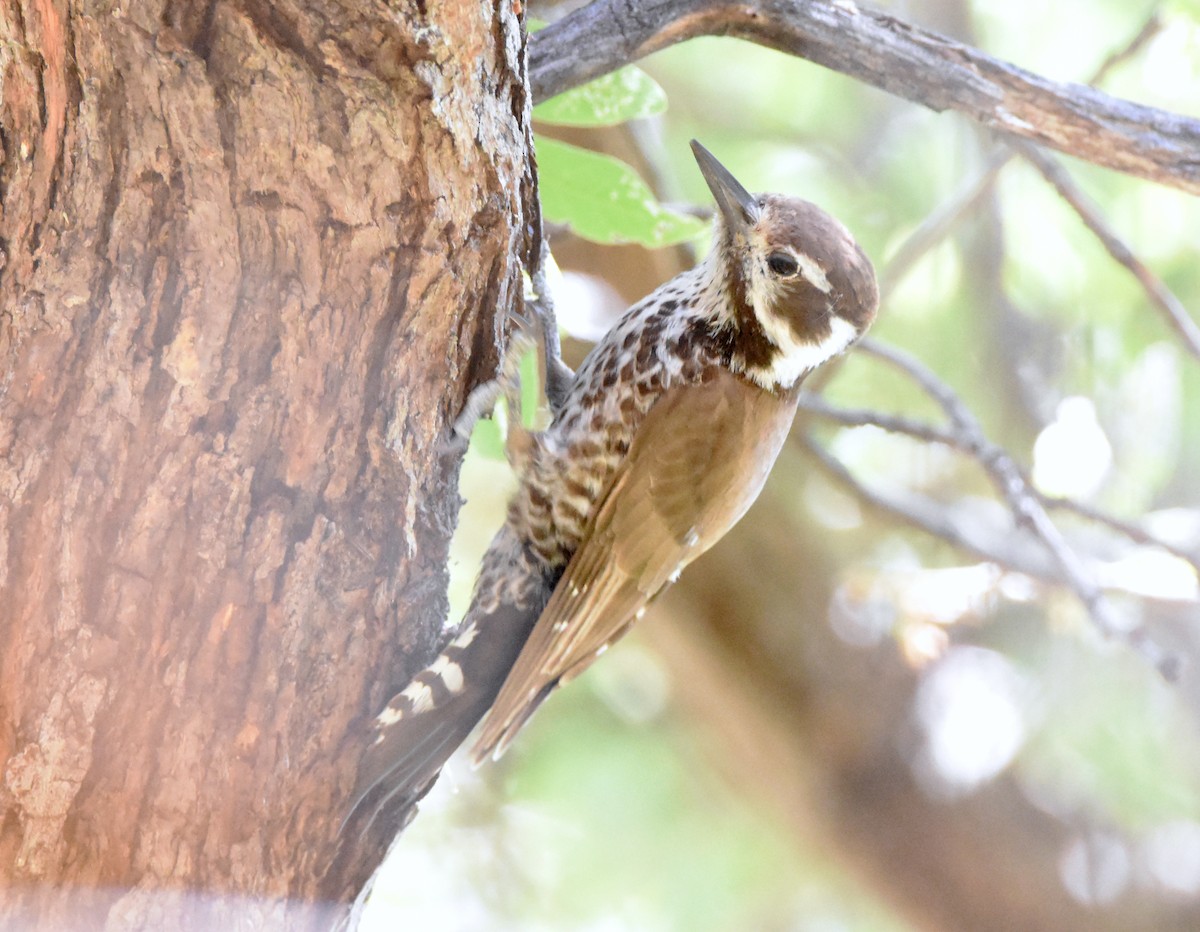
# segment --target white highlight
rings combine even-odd
[[[1112,463],[1112,448],[1098,420],[1096,410],[1089,398],[1073,396],[1062,400],[1057,408],[1055,421],[1042,430],[1034,444],[1032,478],[1035,485],[1046,494],[1088,498],[1100,489]]]
[[[807,255],[800,253],[795,253],[794,255],[805,280],[825,294],[829,294],[832,290],[832,286],[823,270],[817,262]]]
[[[554,271],[549,271],[548,278],[555,305],[558,323],[571,336],[594,343],[600,341],[608,332],[622,313],[626,310],[626,303],[612,286],[598,277],[570,271],[553,274],[558,269],[554,265]],[[549,265],[553,266],[553,258],[549,256]]]
[[[1096,567],[1097,581],[1103,585],[1145,597],[1167,601],[1192,602],[1200,601],[1200,580],[1194,567],[1182,558],[1147,547],[1138,547],[1112,561],[1099,563]]]
[[[464,682],[463,672],[460,666],[443,654],[431,665],[430,672],[439,677],[452,694],[457,694],[462,690]]]
[[[1023,682],[1014,667],[998,653],[977,647],[957,647],[950,651],[934,669],[924,677],[917,694],[916,707],[918,721],[925,734],[924,758],[932,776],[943,791],[969,790],[994,777],[1009,764],[1024,742],[1027,731],[1019,700]]]
[[[1102,905],[1114,901],[1126,888],[1132,878],[1132,865],[1129,851],[1121,839],[1111,834],[1098,832],[1077,838],[1064,852],[1059,863],[1060,875],[1064,885],[1076,900],[1087,905]]]
[[[1200,888],[1200,825],[1192,821],[1173,821],[1160,826],[1153,830],[1143,844],[1144,859],[1155,880],[1167,890],[1187,895],[1194,895]]]
[[[797,341],[788,322],[768,312],[759,312],[758,318],[768,338],[782,351],[770,368],[757,370],[747,373],[761,386],[769,389],[775,386],[790,387],[805,374],[815,369],[831,358],[845,351],[858,336],[856,329],[849,321],[837,316],[829,317],[830,333],[825,339],[815,343]],[[761,303],[758,307],[769,307]]]

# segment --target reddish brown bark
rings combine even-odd
[[[385,831],[362,843],[322,882],[356,764],[356,728],[429,653],[445,613],[445,549],[457,506],[455,461],[439,443],[475,372],[491,356],[494,320],[516,295],[532,188],[519,22],[510,6],[446,5],[427,17],[424,5],[304,2],[125,3],[20,0],[0,13],[3,136],[0,295],[0,767],[0,866],[6,914],[54,926],[69,923],[82,889],[88,919],[131,928],[203,928],[235,914],[251,926],[320,925],[329,916],[280,903],[350,898],[381,856]],[[163,887],[215,894],[202,911],[188,897],[154,898]]]

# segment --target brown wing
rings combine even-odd
[[[476,761],[501,753],[535,708],[555,686],[577,675],[629,627],[649,600],[676,578],[679,572],[723,536],[756,499],[791,425],[796,403],[795,393],[777,397],[722,370],[708,382],[669,389],[645,417],[626,456],[599,501],[593,520],[493,704],[473,753]]]

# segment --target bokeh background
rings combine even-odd
[[[584,129],[538,124],[541,135],[618,157],[636,168],[662,202],[703,217],[710,198],[686,145],[697,136],[751,189],[808,196],[847,223],[876,263],[885,295],[872,339],[917,361],[967,407],[986,441],[1020,467],[1085,579],[1101,587],[1119,632],[1105,634],[1045,543],[1017,521],[982,458],[912,373],[861,350],[808,381],[814,395],[757,506],[724,542],[689,569],[631,636],[545,705],[504,760],[475,772],[456,758],[396,847],[369,908],[366,929],[807,930],[1200,929],[1200,361],[1127,266],[1119,263],[1037,166],[964,118],[933,113],[806,62],[732,40],[704,39],[673,48],[640,64],[666,94],[666,112],[618,126]],[[1200,115],[1200,7],[1195,2],[934,0],[886,5],[896,16],[951,35],[1046,77],[1099,85],[1110,93],[1191,116]],[[1058,156],[1053,157],[1107,228],[1200,321],[1200,199]],[[573,362],[623,308],[693,261],[706,236],[658,249],[593,243],[552,222],[556,302]],[[512,482],[505,465],[476,442],[464,467],[453,598],[460,612]],[[534,6],[534,14],[553,20],[562,9]],[[891,428],[930,425],[921,437]]]

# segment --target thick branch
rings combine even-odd
[[[850,2],[822,2],[818,0],[758,0],[749,4],[724,0],[597,0],[533,36],[530,48],[530,80],[535,100],[545,99],[675,43],[702,35],[729,35],[797,55],[938,111],[952,109],[996,130],[1040,143],[1093,163],[1200,194],[1200,121],[1113,97],[1087,86],[1049,80],[987,55],[974,48]]]

